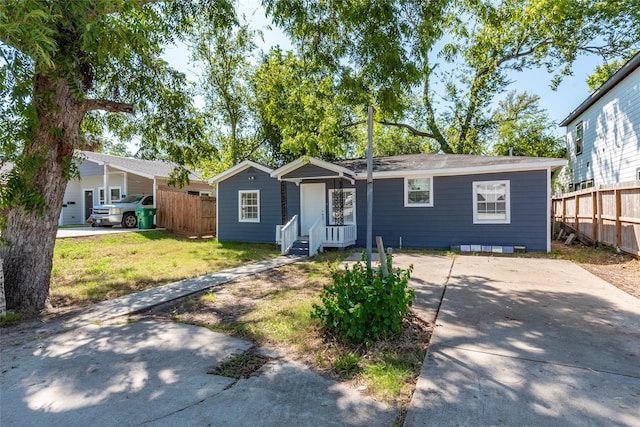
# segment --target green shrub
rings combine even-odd
[[[406,270],[391,268],[391,255],[387,261],[389,273],[388,277],[383,277],[381,268],[368,270],[363,262],[356,263],[351,270],[347,267],[343,270],[338,267],[331,270],[332,283],[324,286],[320,304],[313,304],[312,317],[320,320],[322,325],[336,335],[354,343],[358,343],[366,341],[401,334],[402,320],[408,313],[409,308],[415,298],[415,291],[407,288],[413,265]]]

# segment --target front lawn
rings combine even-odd
[[[68,239],[58,239],[55,244],[51,284],[51,300],[54,306],[81,305],[113,298],[123,295],[181,280],[206,274],[274,257],[279,255],[274,244],[220,243],[213,239],[192,239],[181,237],[162,231],[150,231],[143,233],[128,233]]]

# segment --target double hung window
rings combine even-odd
[[[510,223],[510,185],[509,181],[482,181],[480,182],[473,182],[473,195],[474,199],[473,210],[473,222],[476,224],[506,224]]]
[[[433,182],[432,177],[412,177],[410,178],[405,178],[404,183],[404,207],[433,207]]]
[[[249,190],[251,191],[239,190],[239,222],[260,222],[260,194],[259,190]]]

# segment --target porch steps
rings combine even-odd
[[[307,239],[297,239],[293,244],[289,252],[289,255],[306,256],[310,255],[309,254],[309,240]]]

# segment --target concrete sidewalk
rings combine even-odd
[[[640,426],[640,301],[569,262],[539,259],[501,258],[478,256],[459,256],[455,260],[427,355],[405,421],[405,426],[484,426],[489,425],[518,426],[568,426],[607,425]]]

